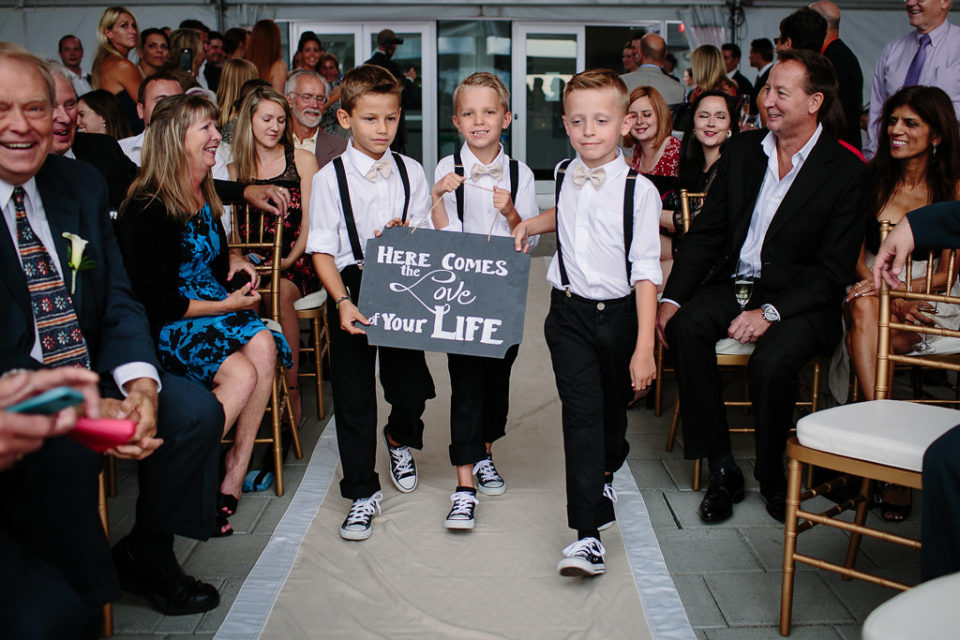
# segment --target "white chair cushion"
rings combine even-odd
[[[298,311],[304,311],[321,307],[326,303],[327,297],[327,293],[325,289],[321,289],[318,291],[314,292],[302,297],[294,302],[294,308]]]
[[[282,328],[280,324],[276,322],[269,318],[263,317],[262,316],[261,320],[268,329],[278,333],[282,333]]]
[[[954,573],[921,584],[889,600],[874,610],[865,621],[862,630],[863,640],[900,640],[907,637],[913,640],[938,640],[957,636],[960,625],[960,609],[957,605],[960,594],[960,573]]]
[[[960,338],[956,338],[947,336],[938,336],[928,343],[930,349],[921,353],[914,351],[907,355],[916,356],[949,355],[960,354]]]
[[[742,344],[738,341],[731,338],[723,338],[716,343],[716,353],[719,355],[751,355],[755,348],[755,343],[750,343]]]
[[[934,440],[960,422],[960,412],[943,407],[895,400],[878,400],[840,406],[816,412],[803,417],[797,424],[797,436],[800,443],[807,447],[825,452],[919,472],[921,468],[924,452]]]

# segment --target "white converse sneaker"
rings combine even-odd
[[[416,465],[407,446],[394,447],[390,443],[387,434],[387,430],[385,426],[382,433],[389,454],[390,464],[390,476],[395,486],[400,492],[407,493],[411,492],[417,487],[418,479]]]
[[[493,463],[492,458],[488,455],[486,458],[476,463],[473,468],[473,474],[476,478],[479,492],[485,495],[494,496],[503,494],[506,489],[505,482],[498,472]]]
[[[380,502],[383,496],[381,492],[377,492],[370,497],[354,500],[347,516],[340,528],[340,534],[343,539],[357,541],[369,538],[372,531],[372,522],[374,515],[381,513]]]
[[[558,564],[558,573],[563,576],[596,576],[605,572],[604,559],[605,549],[597,538],[591,537],[586,537],[571,544],[563,550],[564,557]]]
[[[475,509],[478,501],[474,494],[467,491],[457,491],[450,496],[453,503],[452,507],[445,520],[444,525],[447,529],[462,530],[473,529],[475,524]]]
[[[617,495],[612,485],[612,482],[605,482],[603,490],[603,496],[614,503],[617,502]],[[602,531],[611,527],[615,523],[615,519],[599,526],[598,530]]]

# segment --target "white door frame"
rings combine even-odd
[[[514,21],[512,27],[512,41],[511,96],[514,117],[511,125],[513,132],[512,155],[522,161],[526,161],[527,134],[526,117],[527,112],[526,67],[527,58],[526,39],[529,34],[544,34],[575,35],[577,44],[576,69],[583,70],[585,63],[585,26],[569,23],[541,23]]]

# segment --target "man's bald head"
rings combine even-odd
[[[653,64],[658,66],[662,66],[667,52],[665,41],[661,36],[655,33],[648,33],[642,37],[640,41],[642,58],[644,64]]]
[[[828,37],[839,32],[840,12],[838,6],[833,2],[829,0],[819,0],[808,6],[822,16],[827,21]]]

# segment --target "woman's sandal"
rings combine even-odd
[[[219,513],[223,513],[227,516],[231,516],[236,513],[238,506],[238,498],[229,494],[219,493],[217,500],[217,509]]]
[[[912,506],[912,492],[907,488],[888,484],[878,492],[879,501],[878,505],[882,519],[888,522],[902,522],[910,515]],[[888,502],[885,498],[888,491],[905,493],[908,501],[904,504],[899,504]]]

